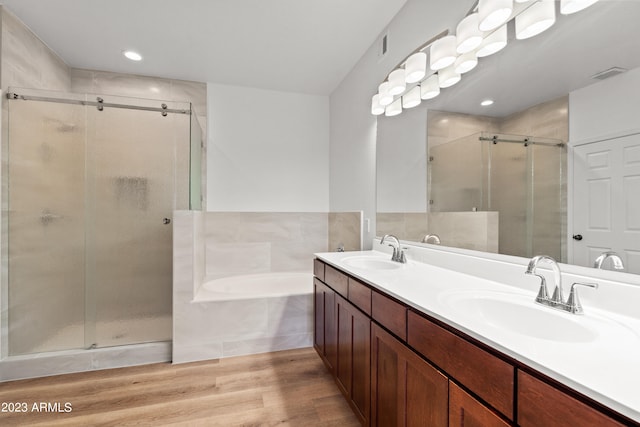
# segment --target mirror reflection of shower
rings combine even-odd
[[[169,219],[174,209],[190,209],[190,200],[201,201],[201,184],[189,182],[191,165],[196,165],[199,174],[201,161],[199,149],[202,135],[189,103],[139,99],[102,95],[77,94],[18,89],[9,89],[8,124],[7,210],[3,233],[8,254],[2,268],[8,268],[8,280],[3,286],[8,297],[8,326],[5,330],[9,356],[74,349],[84,349],[171,340],[172,231]]]
[[[431,212],[447,212],[484,211],[497,212],[499,220],[498,234],[500,253],[528,257],[536,253],[548,253],[559,259],[562,253],[563,203],[562,197],[563,175],[563,160],[567,150],[563,141],[549,138],[487,132],[479,132],[441,144],[429,147],[429,208]]]

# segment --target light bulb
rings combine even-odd
[[[418,52],[408,57],[405,67],[405,72],[406,74],[405,79],[406,83],[415,83],[423,79],[426,73],[426,63],[427,57],[426,53],[422,52]]]

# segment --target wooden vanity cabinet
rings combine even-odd
[[[421,426],[446,427],[448,418],[448,379],[440,372],[409,349],[400,341],[376,324],[372,322],[371,375],[371,426],[384,427],[396,426],[401,427]]]
[[[603,427],[620,427],[624,425],[638,425],[634,423],[624,424],[618,422],[552,386],[524,372],[519,370],[518,375],[518,424],[523,427],[532,427],[536,426],[555,427],[592,426]]]
[[[449,382],[449,427],[507,427],[510,425],[453,382]],[[547,426],[544,424],[539,424],[539,426]]]
[[[317,352],[321,357],[330,372],[335,373],[335,369],[337,358],[337,331],[335,311],[335,304],[336,292],[316,278],[314,278],[314,346]]]
[[[407,341],[409,345],[457,381],[462,384],[508,418],[513,420],[514,410],[514,390],[515,370],[514,366],[485,351],[468,341],[436,324],[430,320],[410,310],[408,316],[408,336]]]
[[[370,407],[370,361],[371,319],[342,297],[337,294],[336,301],[337,335],[337,361],[335,375],[339,386],[363,425],[369,425]]]
[[[437,320],[417,311],[329,265],[316,260],[314,264],[314,346],[363,425],[386,427],[401,426],[500,427],[514,425],[525,427],[536,426],[552,427],[559,426],[640,426],[611,410],[591,402],[577,393],[553,386],[544,376],[490,348]]]

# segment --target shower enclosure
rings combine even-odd
[[[566,146],[562,141],[548,138],[481,132],[429,148],[429,190],[430,208],[431,212],[495,211],[499,212],[499,253],[527,257],[542,253],[552,256],[558,260],[562,259],[564,240],[564,207],[566,202],[563,198],[565,183]]]
[[[73,349],[84,349],[171,340],[172,236],[171,218],[174,209],[201,208],[201,131],[189,103],[150,100],[101,95],[66,94],[10,88],[7,98],[8,119],[4,135],[9,141],[3,145],[3,269],[7,274],[3,275],[3,357]]]

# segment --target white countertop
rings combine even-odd
[[[640,423],[640,328],[640,319],[620,315],[583,304],[585,313],[580,316],[535,304],[535,293],[516,285],[512,286],[412,260],[393,270],[375,270],[350,267],[347,258],[360,257],[373,257],[388,261],[389,254],[376,251],[317,253],[318,258],[385,292],[419,311],[438,319],[492,347]],[[492,314],[502,314],[505,307],[514,310],[513,316],[519,319],[507,326],[495,321]],[[475,306],[475,299],[487,298],[497,304],[494,310],[478,311]],[[561,324],[576,332],[554,339],[554,324]],[[531,319],[537,319],[539,329],[530,327]],[[518,333],[520,325],[528,332]],[[544,322],[538,322],[542,313]],[[548,310],[548,322],[544,311]],[[503,300],[508,304],[500,305]]]

